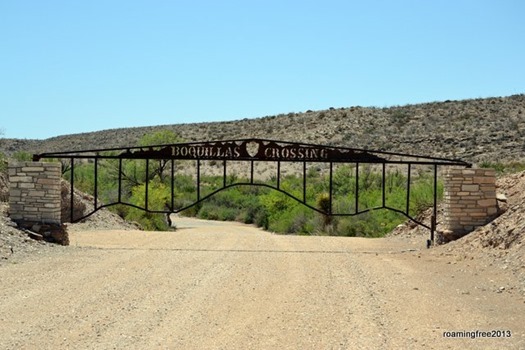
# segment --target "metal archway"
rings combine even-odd
[[[398,212],[414,222],[430,230],[429,246],[433,241],[436,228],[437,206],[437,183],[439,166],[458,166],[471,167],[469,163],[459,160],[380,151],[261,139],[252,138],[236,140],[198,142],[161,145],[47,153],[33,155],[33,160],[50,159],[69,160],[71,193],[74,191],[74,179],[75,165],[80,162],[92,161],[94,170],[93,210],[81,217],[73,218],[73,195],[71,195],[71,222],[77,222],[91,215],[102,208],[120,204],[129,206],[149,212],[169,214],[183,211],[198,204],[217,193],[228,188],[246,185],[267,187],[281,192],[315,211],[327,216],[353,216],[380,209],[385,209]],[[430,227],[410,215],[410,205],[412,169],[420,165],[428,166],[432,169],[433,179],[433,212]],[[354,210],[350,212],[333,212],[333,168],[339,164],[352,164],[355,168]],[[125,202],[122,197],[123,165],[124,160],[144,160],[146,177],[145,182],[145,202],[143,207]],[[324,211],[306,202],[307,176],[307,165],[312,163],[322,163],[326,165],[329,178],[329,209]],[[164,210],[153,210],[148,207],[148,200],[150,177],[150,161],[159,161],[168,170],[171,182],[171,199]],[[359,208],[359,184],[360,168],[361,164],[374,165],[380,169],[382,186],[381,205],[370,208]],[[175,208],[175,173],[176,161],[195,161],[196,198],[194,202],[181,208]],[[406,167],[407,182],[406,187],[406,207],[401,209],[388,206],[385,182],[386,176],[386,167],[391,165]],[[118,183],[118,194],[116,200],[110,203],[98,203],[98,173],[99,161],[111,158],[118,163],[117,179]],[[281,186],[281,169],[282,163],[302,163],[303,194],[299,196],[286,191]],[[204,161],[222,162],[222,187],[205,195],[201,195],[201,166]],[[271,162],[276,163],[275,184],[271,185],[255,181],[254,165],[259,162]],[[249,181],[227,184],[227,169],[232,162],[243,162],[249,165]]]

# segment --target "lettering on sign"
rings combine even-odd
[[[152,148],[138,150],[133,152],[129,151],[122,154],[121,157],[138,158],[184,159],[219,160],[255,160],[278,161],[307,161],[318,162],[341,161],[382,161],[382,159],[365,151],[358,151],[351,149],[328,147],[271,141],[252,139],[253,140],[235,141],[224,141],[200,143],[182,144],[177,144],[163,147],[156,150]]]
[[[197,145],[182,145],[180,146],[176,145],[172,147],[172,156],[177,159],[177,158],[204,159],[231,159],[240,158],[241,154],[241,149],[239,146],[221,147],[217,146]]]

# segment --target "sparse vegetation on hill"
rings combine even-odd
[[[476,163],[480,166],[496,168],[500,173],[522,170],[525,158],[525,94],[508,97],[439,102],[384,108],[368,108],[357,106],[346,108],[332,108],[322,111],[311,111],[228,122],[185,124],[109,130],[97,132],[62,136],[40,141],[34,140],[1,140],[0,150],[14,158],[27,160],[31,153],[108,148],[125,146],[226,139],[233,139],[253,137],[399,152],[462,159]],[[285,210],[274,210],[270,196],[266,191],[256,190],[262,199],[256,203],[240,203],[236,195],[244,190],[234,189],[226,193],[221,193],[204,205],[192,209],[193,214],[206,218],[235,219],[246,222],[252,222],[279,232],[297,232],[310,233],[331,230],[332,223],[322,219],[315,221],[294,204],[286,206]],[[352,221],[344,219],[337,220],[337,234],[351,235],[360,234],[369,235],[383,233],[391,227],[391,222],[381,227],[364,221],[369,219],[365,216]],[[144,221],[145,227],[161,229],[166,227],[166,222],[136,209],[118,208],[119,214],[135,221]],[[144,201],[141,188],[145,179],[129,178],[124,187],[125,196],[131,204],[138,205]],[[89,193],[93,187],[92,172],[87,164],[84,172],[80,166],[77,170],[75,183],[78,188]],[[163,189],[162,169],[158,170],[158,178],[149,190],[159,189],[152,192],[151,204],[165,206],[166,198]],[[321,207],[322,202],[322,187],[309,194],[313,206]],[[101,183],[111,183],[103,177],[111,177],[112,168],[101,168],[99,174]],[[115,189],[102,185],[99,189],[101,197],[114,195]],[[187,205],[190,201],[182,195],[177,200],[179,206]],[[141,174],[143,169],[124,169],[127,174]],[[207,184],[212,184],[220,180],[210,173]],[[177,181],[191,183],[191,179],[179,175]],[[242,209],[235,211],[229,209],[230,204]],[[292,185],[295,180],[292,175],[288,179]],[[287,217],[277,217],[279,213],[286,213]],[[130,162],[131,167],[141,166]],[[156,177],[154,172],[149,178]]]
[[[462,159],[473,163],[525,161],[525,94],[506,97],[437,102],[384,108],[363,107],[357,106],[299,113],[293,113],[227,122],[194,123],[108,130],[97,132],[62,136],[40,141],[34,140],[3,140],[0,150],[11,155],[18,151],[25,151],[30,153],[130,146],[137,145],[143,136],[162,130],[171,130],[187,141],[199,141],[247,138],[252,137],[390,151]]]

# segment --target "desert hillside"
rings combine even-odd
[[[470,162],[497,161],[525,162],[525,94],[507,97],[456,101],[449,101],[389,108],[372,108],[354,107],[313,111],[230,122],[189,124],[111,130],[58,137],[45,140],[2,140],[0,150],[11,154],[17,151],[38,152],[123,146],[136,144],[139,138],[145,134],[163,128],[171,129],[188,141],[257,137],[403,152],[418,154],[461,158]],[[458,259],[470,259],[488,261],[504,270],[518,282],[516,293],[524,293],[524,276],[523,261],[525,227],[523,223],[524,209],[525,171],[498,178],[498,192],[507,196],[506,210],[500,217],[463,238],[436,251],[440,254],[453,255]],[[6,261],[13,254],[41,249],[40,244],[29,240],[25,234],[17,230],[6,214],[7,208],[4,202],[0,214],[0,244],[3,248],[0,258]],[[0,183],[0,201],[6,201],[7,182],[3,179]],[[412,232],[401,232],[409,237]]]
[[[192,123],[107,130],[96,132],[61,136],[43,140],[0,139],[0,151],[9,154],[19,151],[34,153],[57,151],[133,146],[145,134],[162,129],[170,129],[188,141],[222,140],[255,137],[260,138],[399,152],[423,155],[458,158],[475,163],[490,161],[525,161],[525,94],[504,97],[436,102],[421,104],[380,108],[355,106],[316,111],[295,112],[252,119],[244,119],[230,122]]]

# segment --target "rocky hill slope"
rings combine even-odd
[[[19,151],[25,151],[29,153],[134,146],[143,135],[162,129],[172,130],[187,141],[238,139],[251,137],[388,151],[461,159],[475,163],[498,161],[525,161],[525,94],[506,97],[437,102],[384,108],[359,107],[333,108],[321,111],[310,111],[226,122],[177,124],[171,125],[118,129],[56,137],[44,140],[26,140],[8,139],[0,140],[0,151],[9,154]]]
[[[455,261],[472,260],[485,261],[492,265],[505,270],[519,281],[519,286],[517,292],[525,296],[525,223],[523,219],[525,215],[525,170],[517,173],[505,175],[498,178],[496,183],[497,193],[503,195],[505,199],[500,205],[503,210],[502,214],[491,222],[478,228],[460,239],[441,246],[435,250],[435,254],[451,256]],[[408,221],[397,228],[389,235],[396,236],[425,238],[429,231]],[[429,224],[431,211],[429,210],[421,214],[420,220]]]

